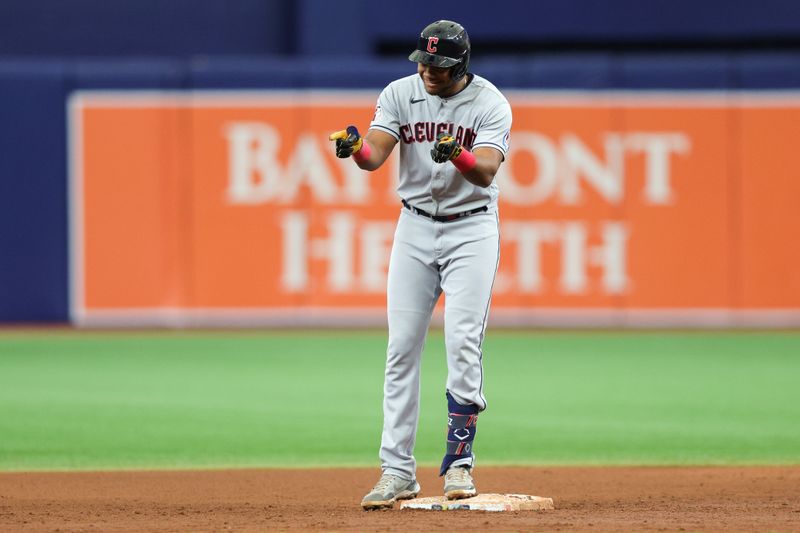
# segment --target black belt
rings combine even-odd
[[[488,207],[484,206],[470,210],[450,215],[440,215],[442,216],[433,215],[425,211],[411,205],[404,199],[401,200],[404,207],[417,214],[431,219],[438,222],[447,222],[455,220],[481,212],[488,211]]]

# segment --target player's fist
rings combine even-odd
[[[356,127],[351,125],[344,130],[331,133],[328,140],[335,141],[335,148],[336,156],[340,158],[346,158],[359,151],[363,145],[363,141]]]
[[[438,136],[430,153],[433,160],[438,163],[444,163],[457,157],[461,153],[462,148],[455,138],[445,132],[441,132]]]

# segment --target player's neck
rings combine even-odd
[[[455,83],[453,85],[447,92],[446,94],[443,93],[438,95],[442,98],[449,98],[455,96],[466,88],[471,80],[472,74],[468,74],[462,78]]]

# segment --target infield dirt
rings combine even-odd
[[[632,531],[717,531],[731,532],[800,531],[800,466],[784,467],[482,467],[474,471],[478,489],[485,492],[520,493],[553,497],[556,509],[551,511],[494,513],[467,511],[424,511],[394,510],[365,512],[359,506],[360,499],[378,478],[378,469],[304,469],[62,473],[0,473],[0,531],[193,531],[371,531],[407,533],[417,531],[570,531],[581,532]],[[434,468],[420,470],[421,496],[439,495],[443,486]]]

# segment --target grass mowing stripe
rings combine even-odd
[[[240,466],[376,465],[381,423],[381,403],[385,338],[383,332],[232,332],[103,333],[69,332],[52,334],[0,333],[0,470],[142,468],[178,468]],[[533,333],[493,331],[485,342],[487,412],[482,415],[475,447],[480,464],[800,464],[800,393],[794,382],[800,373],[800,333],[602,332]],[[437,464],[442,454],[445,417],[444,386],[446,370],[442,335],[431,334],[424,356],[422,406],[416,458],[423,464]]]
[[[176,467],[261,464],[295,464],[314,459],[305,451],[324,444],[344,449],[341,422],[335,411],[355,412],[367,403],[374,405],[374,419],[380,404],[363,399],[366,388],[354,388],[348,378],[366,383],[380,380],[383,357],[380,336],[357,336],[339,344],[326,337],[272,337],[250,338],[195,336],[190,335],[173,338],[108,336],[52,340],[31,339],[4,344],[0,365],[0,432],[7,436],[0,444],[0,467],[26,468],[51,467]],[[358,427],[349,427],[350,434],[362,439]],[[375,379],[365,379],[371,371]]]
[[[498,461],[517,462],[525,456],[537,458],[539,462],[618,464],[643,463],[673,464],[800,463],[800,396],[793,383],[800,372],[800,338],[794,334],[731,334],[632,334],[562,337],[553,343],[543,342],[536,357],[524,356],[537,351],[535,339],[529,347],[502,338],[488,372],[511,377],[502,386],[522,391],[522,401],[532,409],[515,426],[512,421],[519,400],[503,393],[491,407],[501,418],[497,432],[484,431],[485,445],[500,448],[504,441],[523,447],[526,453],[511,451]]]

